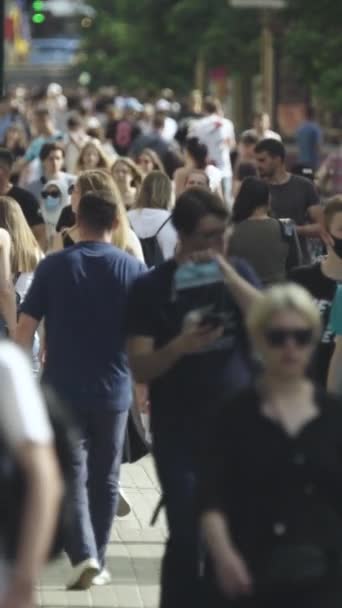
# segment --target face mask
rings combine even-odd
[[[45,206],[47,210],[52,211],[56,209],[60,206],[60,197],[56,197],[49,195],[48,195],[45,200]]]
[[[330,234],[331,237],[334,243],[333,247],[332,247],[335,253],[338,257],[342,259],[342,240],[341,238],[337,238]]]

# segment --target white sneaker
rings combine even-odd
[[[121,486],[119,488],[119,501],[116,515],[119,517],[124,517],[128,515],[131,511],[131,505]]]
[[[97,559],[93,558],[88,558],[80,563],[73,567],[73,571],[69,581],[67,584],[67,590],[86,590],[90,588],[92,584],[94,578],[99,574],[101,569]]]
[[[100,573],[96,576],[95,577],[92,582],[93,585],[100,586],[109,584],[112,580],[112,576],[110,572],[105,568],[103,568]]]

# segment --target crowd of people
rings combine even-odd
[[[66,96],[57,84],[33,97],[21,89],[0,100],[0,321],[0,373],[2,380],[0,462],[0,488],[9,493],[8,459],[15,460],[30,490],[22,507],[19,544],[4,547],[6,513],[0,508],[0,608],[32,607],[35,582],[56,533],[58,515],[68,503],[68,517],[62,533],[62,546],[72,564],[67,589],[80,590],[111,581],[105,557],[114,520],[131,509],[120,486],[120,465],[152,451],[170,531],[161,572],[161,608],[274,608],[337,608],[342,600],[342,434],[341,430],[342,302],[342,193],[326,199],[317,181],[320,133],[310,111],[298,134],[300,163],[290,168],[284,143],[264,112],[255,116],[248,128],[239,135],[217,99],[193,93],[182,106],[167,89],[155,102],[142,104],[134,97]],[[53,390],[74,434],[68,445],[68,466],[60,461],[60,438],[50,411],[46,410],[38,383]]]

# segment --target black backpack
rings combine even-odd
[[[158,236],[162,229],[170,219],[171,217],[170,215],[163,223],[158,230],[153,236],[145,238],[139,238],[144,256],[145,262],[148,268],[156,267],[164,262],[164,256],[161,248],[158,241]]]

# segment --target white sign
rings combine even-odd
[[[285,8],[286,4],[286,0],[230,0],[231,7],[240,8],[251,8],[272,9],[281,9]]]
[[[43,10],[50,11],[53,16],[60,17],[64,17],[71,16],[79,14],[83,16],[94,17],[97,12],[90,6],[81,2],[72,3],[68,0],[43,0]]]

